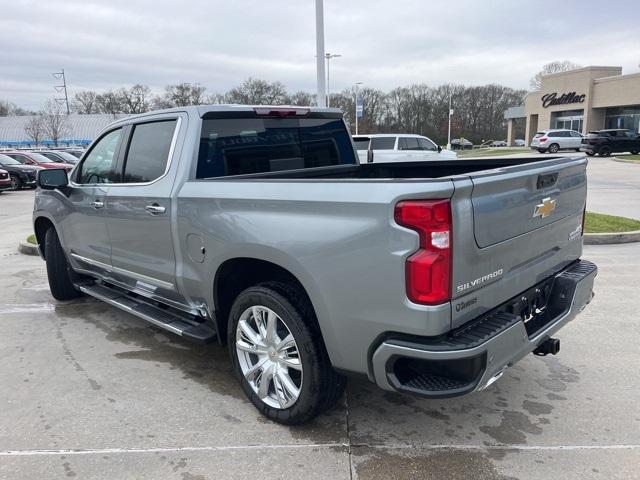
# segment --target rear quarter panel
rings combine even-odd
[[[451,180],[419,181],[325,181],[221,180],[185,182],[177,199],[178,234],[181,252],[185,252],[187,235],[196,234],[203,239],[207,254],[203,263],[192,262],[185,254],[181,273],[184,289],[196,302],[198,298],[213,306],[213,282],[216,271],[223,262],[231,258],[248,257],[269,261],[289,270],[306,289],[314,306],[331,360],[337,368],[366,373],[368,349],[382,332],[399,331],[421,335],[435,335],[447,330],[450,324],[450,304],[433,307],[410,304],[405,293],[405,258],[419,246],[417,233],[398,226],[393,219],[394,204],[401,198],[447,198],[454,192]]]

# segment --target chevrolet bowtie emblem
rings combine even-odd
[[[542,199],[542,203],[535,206],[533,217],[537,217],[546,218],[555,210],[556,206],[556,200],[552,200],[550,197]]]

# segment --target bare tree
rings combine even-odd
[[[288,97],[287,103],[292,105],[303,106],[310,106],[316,104],[316,95],[308,92],[303,91],[299,91]]]
[[[164,94],[155,98],[154,101],[154,106],[157,108],[168,108],[192,105],[200,105],[206,102],[206,98],[205,94],[206,88],[196,83],[192,84],[187,82],[166,86]]]
[[[137,114],[147,112],[150,106],[150,89],[147,85],[137,84],[128,89],[123,88],[118,91],[118,94],[120,98],[120,106],[124,113],[129,114]]]
[[[75,94],[72,103],[72,108],[76,113],[81,114],[92,114],[99,113],[99,108],[97,100],[97,93],[93,91],[82,91]]]
[[[70,131],[70,129],[67,116],[62,112],[61,105],[54,100],[50,100],[45,103],[41,116],[44,132],[49,139],[53,141],[55,146],[57,146],[60,139]]]
[[[564,72],[581,68],[581,66],[572,62],[568,60],[564,60],[562,61],[555,61],[545,64],[540,72],[537,73],[530,81],[530,88],[533,90],[539,90],[541,86],[542,77],[550,74]]]
[[[96,104],[100,113],[112,114],[113,115],[123,112],[122,103],[122,99],[118,92],[110,90],[102,94],[98,94],[96,97]]]
[[[43,119],[40,115],[36,115],[31,117],[25,125],[24,129],[26,134],[29,139],[33,140],[36,148],[42,140],[45,134],[45,131]]]
[[[34,112],[24,109],[9,101],[0,99],[0,117],[8,116],[12,116],[33,115]]]
[[[280,82],[268,82],[264,80],[249,78],[239,86],[234,88],[226,94],[231,103],[254,105],[262,104],[267,105],[280,105],[288,103],[288,96],[285,86]]]

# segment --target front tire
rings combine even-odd
[[[16,191],[18,191],[22,189],[22,182],[20,178],[16,175],[10,175],[11,186],[11,190]]]
[[[268,282],[245,289],[236,299],[229,314],[228,337],[229,351],[234,372],[247,396],[258,410],[269,419],[282,424],[293,425],[304,423],[335,404],[342,394],[346,385],[346,379],[333,370],[315,322],[315,315],[305,295],[290,285],[277,282]]]
[[[51,294],[55,299],[60,301],[71,300],[81,296],[81,293],[75,289],[72,281],[75,275],[68,262],[64,251],[62,248],[55,228],[51,227],[46,231],[45,238],[45,253],[47,273]]]

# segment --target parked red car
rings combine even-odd
[[[74,166],[61,161],[57,162],[42,155],[36,152],[14,151],[2,152],[2,153],[12,158],[25,165],[39,166],[45,168],[65,168],[70,171]]]
[[[11,179],[8,172],[5,170],[0,169],[0,192],[7,190],[12,188],[12,184]]]

